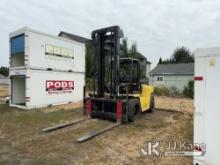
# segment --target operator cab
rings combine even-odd
[[[133,93],[131,94],[140,93],[140,63],[137,59],[131,58],[120,58],[120,62],[119,77],[119,88],[120,94],[126,94],[126,88],[128,89],[128,93]]]

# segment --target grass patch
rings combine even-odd
[[[96,119],[89,120],[83,123],[78,124],[72,127],[69,127],[45,134],[41,132],[41,129],[47,127],[60,123],[77,119],[82,117],[82,109],[78,109],[64,110],[61,108],[56,111],[51,112],[40,110],[24,111],[14,108],[10,108],[5,104],[0,104],[0,164],[43,164],[47,165],[54,164],[95,164],[98,162],[104,164],[125,164],[131,162],[138,164],[152,164],[152,160],[148,159],[140,160],[138,149],[146,140],[156,137],[160,137],[164,142],[170,138],[193,142],[193,118],[192,114],[184,114],[171,111],[162,110],[160,111],[157,110],[153,113],[145,113],[133,123],[128,124],[124,124],[90,140],[84,143],[77,143],[76,140],[83,135],[93,130],[101,129],[113,122]],[[170,164],[169,160],[160,159],[155,163],[160,164]],[[189,159],[181,158],[174,158],[179,162],[191,162]],[[169,103],[174,103],[171,99]]]
[[[183,114],[179,113],[175,113],[172,117],[173,120],[179,120],[180,118]]]
[[[54,159],[42,158],[37,158],[39,159],[30,160],[32,161],[28,162],[28,164],[37,165],[60,165],[64,163],[60,160],[56,159],[52,158]]]

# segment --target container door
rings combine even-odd
[[[194,123],[194,142],[197,143],[204,143],[205,141],[205,100],[206,76],[206,57],[200,57],[195,59],[195,87],[194,104],[195,108]]]
[[[205,92],[206,98],[205,103],[206,117],[205,115],[206,121],[205,119],[206,133],[207,153],[206,157],[208,161],[214,164],[220,163],[219,162],[219,156],[220,136],[219,128],[220,124],[220,95],[219,97],[220,91],[220,75],[219,77],[220,69],[220,57],[216,56],[212,56],[214,57],[207,57],[207,61],[206,82],[206,94]]]
[[[11,103],[15,105],[18,105],[25,106],[25,101],[26,103],[25,98],[25,77],[23,76],[12,76],[11,79],[11,92],[12,98]]]
[[[206,97],[205,93],[206,85],[206,61],[207,61],[206,57],[196,57],[195,60],[195,87],[194,104],[195,108],[194,119],[194,143],[206,143],[206,139],[205,134],[206,133],[205,126],[205,101]],[[195,157],[195,164],[197,161],[199,162],[205,158],[203,157]]]

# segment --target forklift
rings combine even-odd
[[[137,59],[131,58],[120,58],[120,40],[123,36],[123,33],[119,26],[113,26],[111,27],[103,28],[92,32],[92,39],[94,47],[96,51],[97,63],[97,73],[96,77],[97,81],[97,91],[95,87],[95,89],[86,99],[85,109],[84,109],[89,117],[94,118],[104,118],[122,122],[124,123],[133,122],[138,115],[142,112],[147,111],[153,112],[154,108],[154,102],[153,87],[148,85],[141,84],[140,79],[141,70],[140,63]]]
[[[109,130],[118,126],[122,123],[126,123],[133,122],[141,113],[146,111],[153,112],[154,110],[154,100],[153,87],[145,84],[141,84],[140,78],[141,72],[141,66],[139,60],[134,58],[120,58],[122,52],[120,50],[120,40],[123,36],[123,33],[119,26],[113,26],[105,28],[99,29],[92,32],[92,43],[95,49],[95,54],[96,60],[94,61],[94,65],[97,66],[94,78],[94,90],[86,96],[86,89],[84,86],[84,99],[83,114],[87,117],[82,119],[69,123],[59,125],[43,129],[44,132],[49,132],[61,128],[82,122],[89,119],[94,118],[106,119],[111,120],[116,122],[107,127],[100,130],[92,131],[79,138],[77,141],[79,142],[83,142]]]

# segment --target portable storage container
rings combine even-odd
[[[220,47],[218,48],[197,49],[195,52],[195,99],[194,103],[195,107],[194,124],[194,143],[200,143],[198,144],[205,143],[205,147],[196,147],[196,151],[202,151],[205,156],[194,156],[194,164],[213,164],[211,165],[219,164],[220,160],[218,152],[219,152],[220,142],[220,133],[219,129],[220,123],[220,101],[219,97],[220,89],[219,84],[220,86],[220,75],[219,77],[220,69]]]
[[[49,71],[41,70],[34,70],[29,69],[25,70],[12,70],[10,73],[10,91],[11,95],[10,106],[15,107],[26,109],[30,109],[48,106],[68,103],[71,102],[77,102],[83,100],[84,74],[80,73],[62,72]]]
[[[10,36],[10,69],[19,69],[30,68],[34,69],[55,70],[71,71],[78,72],[85,72],[85,44],[71,40],[66,39],[61,37],[54,36],[36,31],[26,27],[9,34]]]

